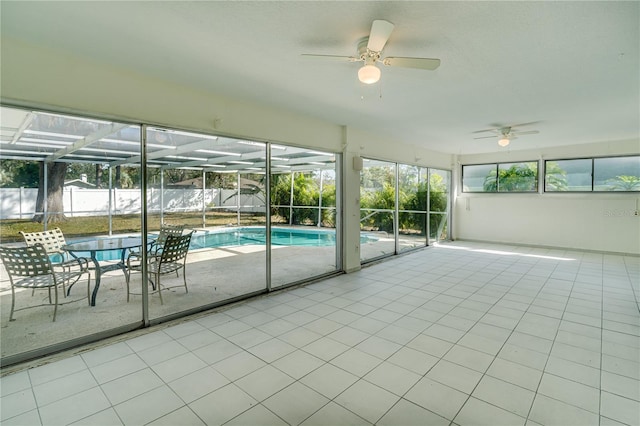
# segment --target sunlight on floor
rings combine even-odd
[[[575,258],[552,256],[514,252],[502,250],[486,249],[475,249],[471,247],[459,246],[452,246],[445,244],[435,243],[440,248],[478,252],[483,253],[500,255],[509,256],[516,256],[536,258],[553,260],[566,261],[575,261]]]

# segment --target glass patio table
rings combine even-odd
[[[142,239],[138,237],[123,237],[119,238],[106,238],[67,244],[61,248],[68,252],[74,257],[78,257],[82,253],[90,253],[90,258],[93,263],[95,272],[95,284],[91,298],[91,306],[95,306],[95,303],[101,280],[101,275],[106,272],[121,269],[125,275],[125,279],[127,273],[125,260],[127,251],[133,248],[138,248],[142,246]],[[116,263],[105,264],[101,265],[96,254],[100,252],[112,251],[115,250],[121,250],[120,260]],[[148,240],[148,243],[152,242]]]

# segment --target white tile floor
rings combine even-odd
[[[640,293],[640,257],[458,242],[434,247],[375,265],[354,273],[255,300],[228,309],[48,364],[1,377],[1,421],[3,425],[203,425],[432,425],[640,425],[640,318],[637,299]]]

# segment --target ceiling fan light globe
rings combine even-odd
[[[510,141],[508,138],[503,138],[498,141],[498,145],[502,147],[505,147],[509,145]]]
[[[359,69],[358,73],[358,77],[361,82],[367,84],[373,84],[379,81],[381,74],[380,69],[374,65],[365,65]]]

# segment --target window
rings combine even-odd
[[[574,160],[545,161],[545,191],[549,192],[560,191],[592,191],[592,159],[576,159]]]
[[[594,191],[640,191],[640,156],[626,157],[595,158],[593,167],[594,173]]]
[[[562,160],[551,160],[545,161],[545,192],[585,192],[640,191],[640,156],[626,156],[624,157],[612,157]]]
[[[499,163],[479,165],[463,165],[463,192],[537,192],[538,172],[538,164],[535,160],[530,162],[508,163]]]
[[[497,175],[497,164],[487,164],[485,165],[464,165],[462,169],[463,175],[463,192],[493,192],[486,189],[485,183],[487,182],[496,181]]]

